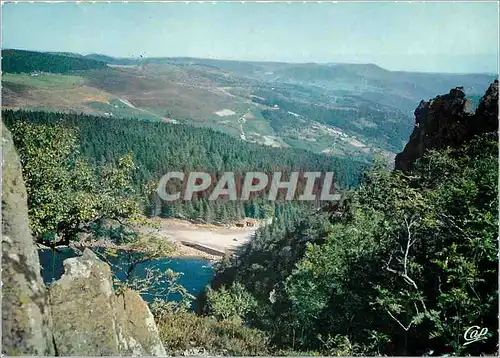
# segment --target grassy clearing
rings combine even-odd
[[[246,133],[253,132],[255,132],[264,135],[268,135],[275,136],[277,135],[274,130],[269,123],[269,121],[256,119],[250,119],[252,120],[248,120],[243,124],[243,128]]]
[[[68,111],[99,114],[99,112],[94,111],[85,103],[89,102],[100,102],[107,103],[111,97],[111,94],[84,85],[79,87],[69,88],[62,88],[38,87],[38,88],[11,82],[3,82],[2,84],[5,91],[3,94],[3,106],[7,105],[14,108],[18,107],[26,109],[39,109],[68,112]]]
[[[161,119],[153,114],[129,107],[121,102],[117,100],[111,100],[109,104],[101,102],[96,102],[92,101],[86,102],[86,105],[97,111],[104,113],[110,113],[113,117],[130,118],[136,118],[149,120],[154,121],[158,121]]]
[[[63,89],[68,89],[83,86],[85,82],[83,77],[71,75],[49,74],[40,74],[36,76],[33,76],[29,74],[18,74],[6,73],[2,75],[2,83],[11,83],[31,87],[38,89],[44,88]]]

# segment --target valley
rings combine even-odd
[[[69,355],[138,355],[269,356],[316,356],[477,355],[498,350],[492,337],[473,347],[461,343],[463,328],[477,323],[497,329],[498,227],[498,81],[488,84],[493,76],[392,72],[370,64],[296,64],[169,58],[135,60],[68,54],[4,51],[2,83],[2,120],[4,167],[2,208],[7,208],[3,227],[7,280],[8,332],[16,332],[34,313],[47,312],[53,324],[45,329],[50,340],[35,352]],[[335,200],[284,200],[284,189],[275,200],[269,199],[273,182],[245,199],[224,195],[212,201],[210,191],[200,190],[176,200],[163,200],[162,191],[181,192],[190,180],[160,180],[173,171],[183,174],[204,171],[214,185],[229,171],[234,174],[234,187],[242,189],[248,172],[281,173],[282,182],[294,172],[333,173]],[[139,349],[107,339],[123,333],[157,343]],[[19,347],[18,336],[8,335],[9,347]],[[37,305],[45,298],[39,292],[48,292],[47,304]],[[299,190],[307,184],[300,179]]]
[[[233,61],[187,58],[163,58],[121,59],[97,55],[88,55],[27,52],[16,50],[6,50],[2,62],[5,72],[2,80],[4,109],[24,109],[79,113],[120,118],[136,118],[213,128],[246,141],[270,146],[300,148],[327,155],[369,161],[376,153],[392,159],[403,148],[413,127],[413,110],[421,100],[457,86],[463,86],[470,97],[476,97],[484,91],[495,76],[486,74],[454,75],[388,71],[373,64],[305,64]],[[51,72],[34,70],[35,63],[44,61],[47,56],[69,62],[68,66]]]
[[[413,1],[262,1],[120,1],[6,1],[2,3],[1,97],[2,161],[2,257],[1,262],[2,356],[132,357],[499,357],[499,80],[499,0],[477,1]]]

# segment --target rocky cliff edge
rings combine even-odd
[[[453,88],[448,94],[438,96],[428,102],[422,100],[414,112],[415,118],[415,126],[410,138],[403,151],[396,156],[395,163],[395,169],[404,171],[412,168],[417,159],[421,158],[425,151],[432,149],[441,149],[449,146],[456,147],[478,134],[498,131],[498,80],[495,80],[489,87],[485,94],[481,99],[475,113],[472,110],[472,102],[467,99],[462,87]]]
[[[89,250],[85,250],[82,256],[68,259],[64,261],[65,274],[47,289],[42,280],[37,250],[29,229],[27,199],[19,158],[14,147],[12,136],[2,122],[2,312],[2,353],[10,356],[15,355],[61,356],[82,355],[98,356],[103,355],[166,356],[165,350],[160,340],[158,330],[152,315],[147,305],[137,292],[129,290],[118,292],[113,289],[110,267]]]

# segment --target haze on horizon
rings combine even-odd
[[[2,47],[40,51],[55,51],[85,54],[96,53],[117,57],[188,57],[254,61],[305,62],[329,63],[334,62],[359,63],[372,63],[390,70],[465,73],[498,73],[499,2],[393,3],[384,2],[372,3],[310,3],[42,3],[2,3]]]

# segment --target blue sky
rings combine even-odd
[[[498,47],[499,5],[495,2],[392,3],[388,2],[370,3],[345,3],[119,3],[6,3],[2,9],[2,48],[15,48],[46,51],[67,51],[85,54],[98,53],[121,57],[139,57],[182,56],[227,59],[299,62],[339,62],[374,63],[387,69],[432,72],[498,72]]]

